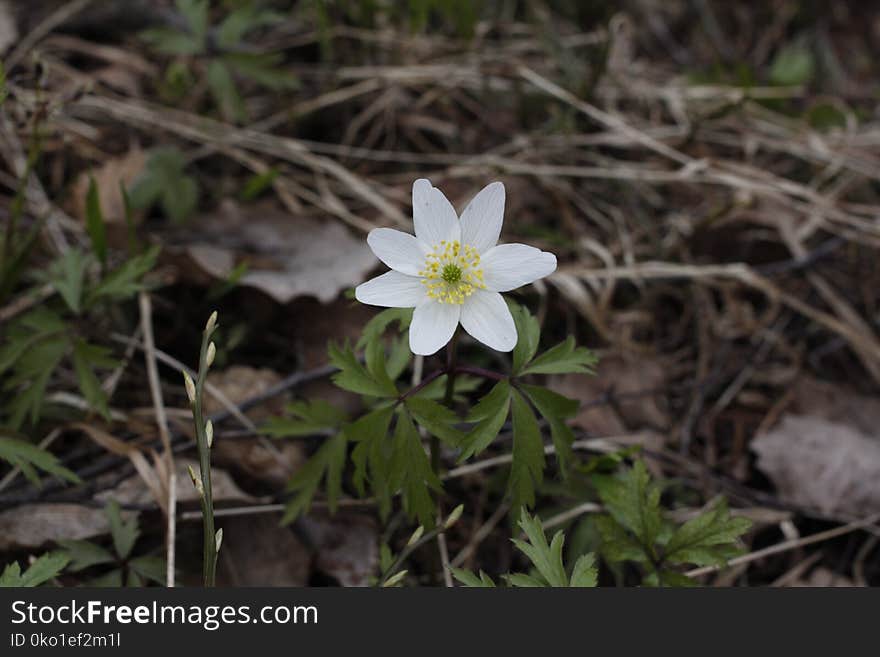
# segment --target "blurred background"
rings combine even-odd
[[[596,376],[551,376],[550,386],[583,402],[573,425],[579,438],[604,439],[617,449],[639,445],[681,517],[721,496],[754,523],[748,551],[788,545],[706,579],[721,585],[867,585],[879,582],[880,427],[880,257],[879,5],[872,2],[669,0],[487,0],[333,1],[211,0],[0,0],[0,42],[5,78],[0,120],[0,214],[3,232],[0,292],[0,419],[10,443],[0,443],[0,564],[75,541],[79,559],[56,580],[62,584],[163,582],[164,506],[171,471],[178,473],[177,564],[183,583],[199,581],[200,515],[184,469],[194,458],[191,423],[179,369],[195,364],[204,319],[219,309],[221,329],[208,412],[218,414],[214,500],[228,510],[218,578],[223,585],[363,585],[377,575],[381,544],[406,541],[407,531],[380,523],[369,504],[352,498],[332,517],[320,505],[288,528],[278,526],[287,481],[316,447],[314,439],[271,441],[257,429],[294,397],[321,398],[356,410],[359,401],[328,383],[327,340],[356,339],[374,310],[354,303],[349,290],[381,269],[364,239],[374,226],[411,227],[411,182],[426,176],[460,209],[486,182],[502,180],[508,192],[504,236],[557,253],[559,271],[517,297],[538,313],[548,345],[572,334],[601,357]],[[498,483],[486,472],[455,484],[468,512],[449,542],[456,565],[506,573],[514,561]],[[557,524],[569,531],[569,550],[591,549],[597,539],[588,514],[573,512]],[[578,508],[578,500],[549,486],[538,509],[550,516]]]

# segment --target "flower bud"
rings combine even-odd
[[[395,586],[402,581],[409,571],[406,570],[401,570],[386,580],[382,585],[382,587],[391,587]]]
[[[409,547],[413,545],[420,539],[424,532],[424,527],[420,525],[413,533],[405,546]]]
[[[213,424],[211,420],[207,420],[205,427],[205,433],[207,442],[207,446],[210,448],[212,446],[214,433]]]
[[[204,490],[202,482],[200,478],[196,474],[192,467],[193,466],[188,466],[188,471],[191,478],[193,484],[200,496],[204,496]]]
[[[454,525],[455,525],[460,518],[463,512],[463,505],[458,505],[450,514],[447,518],[444,524],[444,529],[450,529]]]
[[[189,399],[190,403],[194,403],[196,398],[196,388],[194,383],[188,372],[184,372],[184,379],[187,395]]]
[[[209,317],[206,324],[205,331],[206,333],[210,333],[215,328],[218,317],[217,311],[214,311]]]
[[[222,527],[216,531],[215,538],[215,552],[219,552],[222,542],[223,536],[223,532]]]
[[[209,343],[206,354],[206,364],[209,368],[214,361],[216,354],[216,348],[213,341]]]

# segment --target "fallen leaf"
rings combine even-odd
[[[571,424],[595,436],[619,435],[631,431],[645,428],[663,431],[669,428],[670,422],[669,414],[658,404],[659,394],[648,394],[653,390],[662,390],[665,384],[667,369],[661,361],[644,358],[630,359],[617,355],[602,355],[595,376],[575,374],[548,377],[548,387],[564,395],[580,401],[583,406]],[[610,393],[618,393],[614,404],[601,401]],[[626,393],[643,392],[649,393],[633,398],[627,398]]]
[[[115,500],[122,505],[148,505],[154,502],[152,496],[140,477],[135,476],[126,479],[113,489],[95,495],[96,499],[103,501]],[[242,503],[255,503],[259,500],[241,490],[226,470],[211,466],[212,494],[215,503],[227,501],[234,501]],[[199,502],[199,497],[192,483],[187,468],[192,467],[195,472],[199,472],[198,460],[177,457],[175,461],[176,491],[178,503]]]
[[[138,146],[134,146],[122,157],[107,159],[104,164],[96,169],[82,173],[72,187],[69,211],[76,217],[85,223],[86,209],[86,200],[91,177],[95,178],[102,214],[107,224],[125,224],[125,203],[120,188],[120,182],[128,189],[143,170],[146,162],[146,155]],[[134,213],[133,220],[139,219],[141,213]]]
[[[54,542],[60,539],[85,539],[109,532],[109,525],[103,509],[75,504],[30,504],[16,507],[0,512],[0,551],[7,551],[37,548]]]
[[[86,539],[108,533],[109,527],[103,505],[112,499],[123,505],[149,505],[155,503],[152,494],[138,474],[133,474],[111,489],[97,494],[95,499],[102,504],[91,506],[64,503],[28,504],[19,506],[0,512],[0,551],[31,549],[48,546],[60,539]],[[221,469],[212,468],[213,495],[215,502],[230,501],[253,505],[261,500],[245,494],[232,480],[228,473]],[[196,504],[198,496],[190,480],[187,467],[192,466],[197,470],[197,461],[177,458],[175,462],[178,502]],[[130,518],[136,512],[123,510],[123,517]]]
[[[854,587],[858,586],[852,579],[834,572],[824,567],[818,567],[812,571],[809,575],[803,578],[796,580],[789,585],[792,587]]]
[[[217,525],[223,529],[223,540],[218,567],[218,585],[223,586],[304,586],[308,583],[311,557],[308,550],[289,528],[280,526],[275,515],[255,514],[255,515],[218,518]]]
[[[276,488],[284,486],[291,475],[305,461],[305,455],[299,441],[271,441],[266,438],[251,437],[237,438],[226,438],[217,436],[212,452],[215,464],[225,467],[238,474],[242,474],[271,484]],[[280,381],[281,377],[275,371],[265,368],[254,368],[238,365],[208,374],[208,381],[222,391],[231,402],[238,403],[264,392]],[[281,415],[286,397],[280,395],[249,411],[249,415],[258,425],[272,415]],[[224,408],[217,400],[208,395],[205,400],[206,413],[211,414]]]
[[[353,235],[340,223],[330,219],[320,220],[287,214],[273,204],[261,203],[243,206],[232,200],[225,200],[218,211],[193,220],[191,227],[197,231],[199,242],[186,247],[187,254],[201,269],[216,279],[227,279],[237,264],[245,261],[248,268],[238,284],[259,289],[281,303],[286,303],[297,297],[312,296],[325,303],[332,301],[344,290],[360,283],[377,264],[364,239]]]
[[[342,587],[362,587],[370,585],[370,579],[378,574],[379,557],[378,542],[378,528],[373,518],[359,514],[340,512],[330,518],[321,518],[313,515],[301,517],[297,522],[315,547],[315,569],[335,579]]]
[[[840,514],[860,517],[880,511],[880,444],[875,429],[868,435],[845,423],[816,416],[786,414],[775,428],[754,439],[750,447],[758,456],[757,466],[773,481],[782,499],[790,503],[818,509],[829,515]]]
[[[226,396],[228,400],[236,404],[242,403],[252,397],[263,393],[282,380],[280,375],[273,370],[266,368],[257,368],[241,365],[234,365],[222,370],[210,370],[206,381],[218,389]],[[258,422],[269,416],[282,412],[284,404],[284,396],[280,395],[248,411],[250,418]],[[205,413],[209,415],[224,410],[224,406],[212,395],[207,394],[205,398],[204,405]]]

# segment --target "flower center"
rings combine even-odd
[[[483,271],[480,265],[480,256],[473,247],[466,245],[462,246],[458,240],[449,242],[443,240],[426,256],[425,266],[419,273],[426,288],[427,296],[441,303],[460,304],[477,289],[485,288],[483,281]]]
[[[456,284],[462,279],[462,270],[457,264],[446,264],[443,268],[441,276],[443,280],[450,284]]]

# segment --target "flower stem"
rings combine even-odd
[[[447,376],[444,399],[444,405],[451,407],[453,401],[457,358],[457,346],[460,329],[456,329],[447,347],[447,353],[446,374]],[[439,476],[440,474],[440,442],[438,437],[432,435],[430,443],[431,463],[433,471]]]
[[[191,400],[199,459],[201,488],[198,486],[203,519],[203,578],[205,587],[214,587],[218,554],[217,537],[215,531],[210,458],[210,449],[203,410],[203,390],[210,365],[208,354],[211,337],[216,328],[213,314],[204,331],[200,350],[199,367],[195,388],[195,395]]]

